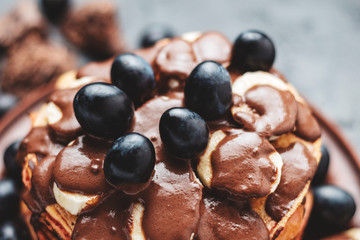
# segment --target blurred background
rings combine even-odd
[[[221,1],[213,0],[201,1],[185,0],[179,1],[157,0],[123,0],[113,2],[117,7],[117,23],[127,46],[131,49],[139,47],[143,30],[154,24],[167,24],[177,35],[190,31],[200,31],[215,30],[225,34],[232,42],[242,30],[253,29],[258,29],[268,34],[273,40],[277,50],[276,55],[275,66],[308,100],[339,125],[359,152],[360,148],[360,76],[358,72],[360,68],[360,0],[329,0],[307,1],[298,0],[292,1],[278,0],[274,1],[260,0],[245,1],[233,0]],[[0,17],[6,16],[19,2],[14,0],[0,0]],[[70,53],[75,52],[78,56],[76,63],[77,67],[94,58],[77,53],[80,51],[69,44]],[[64,41],[55,27],[50,28],[50,38],[56,42],[60,43]],[[73,1],[76,7],[86,4],[90,1]]]

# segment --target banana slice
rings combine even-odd
[[[78,215],[81,211],[83,209],[87,206],[90,205],[96,201],[98,197],[97,195],[83,195],[75,193],[71,193],[63,191],[59,189],[56,183],[54,183],[53,187],[53,191],[56,202],[62,207],[66,210],[73,215]]]

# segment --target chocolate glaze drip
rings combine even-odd
[[[64,145],[57,143],[51,138],[49,134],[48,127],[44,126],[45,127],[38,127],[32,128],[29,134],[25,137],[20,146],[17,156],[17,160],[22,164],[24,161],[24,159],[28,153],[35,153],[40,161],[43,157],[50,156],[56,156],[64,146]]]
[[[155,167],[155,173],[148,188],[144,191],[133,197],[119,194],[115,194],[101,204],[92,212],[82,214],[78,220],[74,230],[73,239],[88,239],[87,237],[101,236],[104,239],[113,239],[117,237],[121,239],[125,236],[121,231],[117,231],[116,235],[112,235],[110,225],[114,226],[117,229],[125,229],[127,225],[130,221],[128,212],[130,208],[131,202],[140,202],[145,206],[144,215],[142,221],[142,226],[147,239],[190,239],[191,234],[195,232],[199,218],[200,210],[200,203],[202,196],[202,185],[196,182],[191,168],[188,162],[176,159],[170,156],[164,148],[161,142],[158,130],[159,121],[161,114],[169,108],[182,105],[181,94],[172,94],[171,98],[165,97],[158,97],[151,100],[137,110],[136,115],[135,132],[140,132],[152,140],[155,147],[157,163]],[[96,231],[95,235],[90,235],[93,233],[92,226],[95,226]],[[109,224],[105,229],[99,229],[105,224]],[[111,210],[116,218],[108,215]],[[70,156],[77,158],[75,154]]]
[[[199,216],[199,208],[202,195],[202,187],[195,179],[191,167],[188,162],[177,159],[175,159],[167,153],[161,141],[158,128],[161,115],[169,108],[182,106],[182,94],[178,93],[174,93],[166,97],[156,97],[148,102],[136,111],[136,121],[134,131],[142,133],[152,141],[155,147],[157,163],[155,167],[155,174],[149,187],[140,196],[145,205],[143,221],[143,226],[147,239],[189,239],[192,233],[195,232]]]
[[[246,112],[239,112],[235,114],[234,119],[241,124],[248,130],[256,129],[256,130],[260,135],[269,137],[272,135],[280,135],[288,132],[294,129],[297,113],[297,103],[293,95],[288,91],[281,91],[269,86],[259,85],[261,86],[256,86],[248,90],[245,94],[243,102],[256,112],[254,114]]]
[[[201,206],[201,218],[200,220],[196,239],[202,240],[215,239],[252,239],[256,240],[261,239],[269,239],[269,234],[267,228],[261,218],[255,213],[251,209],[248,204],[241,204],[226,200],[222,200],[211,197],[207,197],[203,199]]]
[[[105,179],[103,171],[103,161],[107,152],[111,145],[111,143],[104,140],[98,140],[88,136],[80,136],[72,143],[71,143],[60,152],[56,158],[53,173],[55,182],[61,190],[83,194],[95,194],[104,193],[112,189]]]
[[[24,200],[29,208],[33,213],[39,213],[43,212],[48,205],[55,203],[55,199],[54,198],[52,189],[53,183],[53,168],[56,157],[54,156],[49,156],[42,159],[34,169],[32,173],[31,185],[31,189],[29,192],[25,193]]]
[[[75,89],[68,89],[55,91],[50,97],[49,101],[54,103],[61,110],[62,114],[62,118],[55,123],[49,124],[49,128],[54,137],[55,140],[64,144],[67,144],[81,134],[82,129],[75,116],[73,108],[73,101],[76,94],[79,88]]]
[[[128,230],[131,226],[131,221],[130,216],[132,208],[132,204],[129,198],[120,192],[116,192],[107,198],[93,210],[89,212],[85,212],[81,214],[78,218],[73,231],[72,238],[74,240],[81,240],[104,239],[114,239],[125,240],[129,239],[129,230]]]
[[[303,104],[298,102],[298,111],[296,123],[296,129],[295,134],[300,137],[306,140],[310,141],[314,141],[321,137],[321,131],[320,127],[318,123],[312,114],[310,109],[306,106]]]
[[[211,183],[211,187],[221,190],[226,190],[232,194],[247,198],[264,196],[270,192],[271,184],[275,181],[277,170],[269,158],[270,154],[275,152],[275,150],[269,142],[264,138],[259,137],[256,133],[248,132],[239,132],[234,134],[228,134],[217,146],[211,156],[211,161],[213,173],[213,177]]]
[[[312,179],[315,173],[317,165],[316,159],[314,157],[309,151],[306,146],[299,142],[291,144],[287,149],[279,150],[279,151],[284,162],[281,178],[279,185],[274,193],[270,194],[266,202],[266,210],[269,215],[277,221],[280,221],[282,217],[286,214],[291,207],[293,202],[304,188],[307,182]]]
[[[155,97],[146,103],[135,112],[135,122],[133,131],[143,134],[151,140],[155,147],[155,148],[161,144],[161,140],[159,134],[159,129],[158,131],[160,119],[163,113],[167,110],[173,107],[183,107],[183,93],[174,92],[166,96]]]
[[[141,197],[145,203],[145,209],[143,219],[143,228],[147,239],[190,239],[190,236],[195,232],[200,215],[200,202],[202,198],[202,186],[196,182],[190,166],[187,162],[172,158],[164,151],[163,147],[158,147],[157,152],[158,163],[155,168],[155,175],[149,187],[144,192]]]

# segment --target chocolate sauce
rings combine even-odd
[[[197,63],[196,59],[193,52],[191,43],[188,42],[179,38],[174,38],[171,42],[163,47],[159,52],[155,60],[155,69],[160,72],[162,76],[172,77],[176,77],[180,79],[185,79],[195,67]]]
[[[318,135],[305,128],[306,124],[314,125],[313,120],[303,119],[297,114],[310,114],[306,106],[298,111],[298,105],[290,92],[278,90],[268,86],[258,86],[247,91],[242,101],[255,110],[254,114],[235,115],[234,119],[241,125],[234,126],[233,120],[227,116],[220,120],[208,123],[211,132],[222,129],[227,136],[222,140],[211,155],[213,172],[212,187],[217,190],[225,190],[232,196],[239,196],[244,199],[242,203],[233,200],[210,197],[203,197],[203,186],[197,180],[189,162],[176,159],[164,148],[159,133],[159,121],[163,112],[172,107],[183,107],[183,92],[171,92],[163,96],[154,97],[136,110],[133,131],[143,134],[151,140],[154,145],[156,153],[155,173],[148,187],[140,193],[130,196],[116,190],[106,182],[103,171],[103,161],[111,143],[86,136],[77,137],[80,132],[78,123],[74,121],[71,98],[77,90],[59,90],[50,99],[63,111],[63,119],[49,127],[55,138],[51,140],[48,127],[34,128],[24,142],[22,150],[23,154],[32,152],[42,156],[58,156],[45,158],[33,171],[33,188],[29,194],[33,199],[27,200],[30,207],[35,213],[41,212],[47,204],[53,203],[52,188],[54,180],[61,190],[74,193],[86,194],[104,194],[99,203],[90,208],[84,209],[77,219],[72,239],[128,239],[133,222],[130,215],[135,203],[141,203],[144,208],[142,226],[146,239],[189,239],[194,233],[197,239],[269,239],[269,233],[263,221],[249,206],[247,198],[264,196],[269,193],[271,184],[275,181],[276,169],[269,157],[275,150],[268,141],[267,137],[293,131],[296,123],[296,133],[307,139]],[[179,38],[171,39],[166,45],[156,43],[155,47],[135,52],[147,60],[154,67],[159,87],[173,78],[181,81],[179,90],[186,78],[197,64],[205,60],[214,60],[226,65],[230,55],[231,45],[226,38],[216,33],[206,33],[192,43]],[[287,149],[281,151],[285,163],[280,184],[276,192],[270,195],[266,203],[267,211],[274,219],[279,219],[286,213],[292,202],[305,185],[306,181],[312,178],[316,168],[316,161],[302,144],[296,143]],[[90,64],[78,70],[77,77],[94,76],[109,81],[112,59],[99,64]],[[66,143],[78,137],[57,155],[63,145],[57,142]]]
[[[147,239],[190,239],[190,236],[195,232],[200,216],[200,202],[202,198],[202,186],[195,179],[190,166],[187,162],[172,158],[164,150],[162,146],[157,149],[157,156],[158,162],[155,167],[155,174],[150,185],[141,196],[145,204],[145,209],[143,219],[143,228]]]
[[[294,129],[297,113],[297,104],[294,97],[290,92],[286,91],[281,91],[269,86],[255,86],[247,91],[244,96],[245,102],[251,109],[255,109],[256,113],[260,116],[255,121],[255,128],[257,132],[261,135],[267,136],[274,135],[280,135],[286,133]],[[237,119],[239,119],[240,115],[237,115]],[[270,132],[266,131],[270,128]]]
[[[189,163],[185,161],[173,158],[164,148],[159,135],[159,121],[163,112],[170,108],[182,106],[182,94],[178,93],[174,93],[164,97],[157,97],[149,101],[136,111],[136,121],[134,131],[142,133],[149,138],[153,142],[156,153],[156,157],[155,174],[149,186],[140,196],[144,204],[145,209],[143,219],[143,228],[147,239],[190,239],[191,234],[195,232],[199,217],[199,208],[202,195],[202,185],[195,181],[194,174]]]
[[[48,127],[44,126],[45,127],[36,127],[32,128],[29,134],[25,137],[20,146],[17,156],[17,160],[22,164],[24,161],[24,159],[28,153],[35,153],[39,160],[47,156],[56,156],[64,146],[64,145],[57,143],[50,137]]]
[[[287,149],[279,150],[279,151],[284,162],[280,182],[275,192],[270,194],[266,202],[266,211],[271,217],[277,221],[280,221],[281,219],[288,211],[292,206],[294,201],[298,196],[304,188],[307,182],[312,179],[315,173],[317,164],[316,160],[306,147],[306,146],[299,142],[290,145]]]
[[[264,138],[259,137],[256,133],[250,132],[239,132],[237,133],[227,135],[217,146],[211,156],[211,160],[213,176],[210,187],[221,190],[225,190],[233,195],[235,195],[247,198],[264,196],[270,192],[270,188],[276,177],[277,171],[275,167],[268,156],[276,151],[271,144]]]
[[[42,159],[34,169],[32,173],[31,186],[31,190],[24,195],[24,200],[29,208],[33,213],[40,213],[44,211],[47,206],[56,202],[54,198],[52,189],[53,183],[53,168],[56,157],[54,156],[49,156]]]
[[[73,108],[73,101],[78,89],[67,89],[63,90],[59,90],[54,92],[50,97],[49,101],[54,103],[59,108],[62,113],[62,118],[55,123],[49,124],[49,128],[53,135],[55,140],[64,144],[66,144],[81,134],[82,129],[75,116]]]
[[[56,158],[53,173],[55,181],[59,188],[64,191],[83,194],[87,195],[92,194],[98,194],[105,193],[112,188],[105,179],[103,168],[103,161],[107,152],[111,145],[111,143],[104,140],[98,140],[88,136],[84,135],[79,137],[72,143],[71,143],[60,152]],[[98,169],[95,172],[94,169]]]
[[[104,239],[114,239],[125,240],[129,239],[129,229],[131,226],[131,222],[130,217],[132,206],[130,199],[120,192],[115,192],[101,203],[96,208],[89,212],[85,212],[81,214],[78,218],[73,231],[72,238],[74,240],[81,240]]]
[[[261,239],[269,239],[269,233],[266,226],[260,217],[255,213],[251,209],[247,204],[238,204],[232,201],[222,199],[218,199],[210,197],[205,197],[202,202],[201,207],[201,218],[200,220],[196,239],[202,240],[215,239],[252,239],[256,240]]]
[[[141,202],[144,206],[144,214],[142,220],[142,226],[147,239],[190,239],[190,236],[195,232],[200,215],[200,202],[202,198],[202,185],[195,181],[194,174],[188,162],[176,159],[169,155],[164,148],[160,139],[158,127],[159,121],[161,114],[169,108],[182,105],[182,99],[172,95],[172,97],[158,97],[151,100],[138,109],[136,113],[136,121],[134,129],[135,132],[140,132],[153,141],[156,151],[156,155],[157,163],[155,167],[155,173],[149,186],[146,190],[137,195],[132,197],[119,194],[110,197],[111,201],[106,200],[91,212],[82,214],[78,220],[74,232],[73,239],[89,239],[85,236],[91,237],[98,236],[108,236],[109,238],[101,237],[105,239],[120,238],[125,236],[122,232],[118,231],[113,236],[110,230],[113,225],[117,229],[125,229],[130,220],[127,211],[130,211],[130,203],[136,201]],[[108,213],[112,210],[112,215],[117,216],[123,220],[115,219]],[[101,230],[97,225],[103,226],[105,223],[110,225]],[[93,234],[92,225],[97,232]],[[76,158],[76,155],[72,154],[70,155]],[[124,212],[127,217],[124,217]]]
[[[310,141],[314,141],[318,139],[321,135],[321,131],[320,127],[318,123],[312,114],[311,111],[308,107],[303,104],[298,102],[298,111],[296,123],[296,129],[295,134],[304,139]]]
[[[135,115],[135,122],[133,132],[137,132],[143,134],[151,140],[155,147],[161,144],[161,140],[159,134],[159,125],[160,119],[163,113],[167,110],[173,107],[183,107],[183,93],[172,93],[172,94],[165,96],[156,97],[147,102],[143,106],[136,110]]]
[[[222,64],[229,61],[231,52],[232,45],[229,40],[222,35],[216,32],[206,32],[192,44],[193,50],[198,61],[199,62],[210,60],[218,62]]]

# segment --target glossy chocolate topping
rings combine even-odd
[[[79,89],[66,89],[64,90],[59,90],[54,92],[50,97],[49,101],[54,103],[60,110],[62,114],[62,118],[55,123],[49,124],[49,128],[54,137],[56,141],[66,144],[81,134],[82,129],[76,118],[74,113],[72,104],[75,96],[78,90]]]
[[[124,202],[141,202],[145,207],[142,223],[145,235],[147,239],[190,239],[191,234],[195,232],[200,215],[199,207],[202,196],[202,186],[195,179],[194,174],[188,162],[175,159],[168,154],[165,150],[160,139],[158,127],[159,120],[163,112],[169,108],[182,105],[182,100],[174,95],[170,95],[173,97],[158,97],[151,100],[136,111],[136,121],[134,129],[135,132],[140,132],[152,140],[155,147],[157,162],[155,168],[155,173],[149,186],[146,190],[135,196],[125,196],[128,200],[123,200],[124,195],[119,194],[109,199],[115,199],[110,204],[107,200],[95,209],[94,213],[83,214],[77,222],[74,235],[74,239],[87,239],[79,236],[92,236],[87,233],[92,225],[97,224],[101,226],[114,218],[107,213],[112,209],[113,215],[130,222],[129,218],[121,217],[122,212],[127,210],[121,206],[116,206]],[[116,235],[108,235],[113,234],[109,227],[102,229],[96,227],[97,232],[95,236],[121,236],[121,231],[117,231]],[[124,229],[125,224],[122,219],[119,223],[110,223],[115,225],[115,229]],[[104,207],[105,203],[109,206]]]
[[[229,194],[229,199],[214,197],[203,197],[203,186],[196,176],[190,162],[176,159],[164,148],[159,133],[159,120],[164,111],[173,107],[183,107],[183,92],[169,91],[168,81],[173,78],[182,82],[177,90],[181,90],[186,78],[197,64],[205,60],[215,60],[226,65],[230,56],[231,45],[226,38],[217,33],[205,33],[192,43],[179,38],[165,40],[151,48],[135,51],[154,67],[158,84],[158,93],[167,92],[162,96],[156,96],[145,103],[136,110],[132,131],[140,133],[149,138],[155,147],[156,155],[155,171],[147,188],[136,195],[127,195],[109,185],[105,179],[103,171],[103,161],[112,142],[82,135],[72,109],[72,99],[77,90],[59,90],[52,95],[50,100],[58,106],[64,115],[60,121],[47,127],[34,128],[24,140],[21,150],[21,158],[28,153],[35,153],[41,156],[56,156],[56,158],[46,158],[33,169],[33,187],[29,195],[28,204],[35,213],[41,212],[46,205],[54,202],[52,191],[53,181],[63,191],[88,195],[93,194],[103,194],[98,203],[82,211],[77,219],[72,239],[129,239],[133,224],[131,216],[135,204],[141,204],[144,208],[141,224],[146,239],[189,239],[195,234],[195,239],[269,239],[269,233],[263,221],[250,207],[248,198],[269,195],[271,185],[275,182],[277,171],[269,156],[276,151],[267,138],[271,136],[283,134],[294,130],[296,120],[296,134],[307,139],[314,139],[319,137],[317,130],[313,132],[305,127],[315,125],[308,107],[299,105],[289,91],[281,91],[269,86],[256,86],[247,91],[244,97],[237,99],[234,103],[244,103],[255,110],[250,113],[236,114],[232,120],[230,112],[224,119],[208,123],[211,134],[220,129],[226,134],[211,155],[211,164],[213,172],[211,187],[218,190],[226,190]],[[302,143],[296,143],[287,149],[281,151],[284,163],[280,186],[267,200],[267,213],[278,221],[287,211],[294,199],[312,177],[316,168],[316,161]],[[112,60],[99,64],[90,64],[80,69],[76,77],[93,76],[109,80]],[[234,196],[242,198],[242,203],[234,201]],[[208,189],[211,194],[215,194],[215,190]]]
[[[319,125],[315,118],[313,116],[309,108],[303,104],[298,102],[298,111],[296,123],[296,127],[295,134],[304,139],[310,141],[314,141],[320,137],[321,135],[321,130]]]
[[[255,213],[251,209],[247,204],[242,204],[226,200],[209,197],[203,199],[201,206],[201,218],[200,220],[196,239],[202,240],[215,239],[252,239],[256,240],[265,239],[263,240],[269,239],[269,233],[262,219]]]
[[[127,240],[129,235],[129,228],[131,225],[130,215],[131,213],[132,204],[130,200],[120,192],[116,192],[110,196],[106,199],[93,210],[89,212],[82,213],[78,218],[72,235],[72,239],[86,240],[99,239],[112,239]]]
[[[197,61],[192,49],[192,44],[180,38],[177,38],[172,40],[160,50],[154,61],[154,66],[157,73],[161,73],[161,78],[164,79],[168,78],[173,78],[183,80],[188,76],[195,67],[197,65]]]
[[[36,213],[40,213],[45,210],[46,206],[55,203],[55,199],[54,198],[52,189],[53,181],[53,168],[56,156],[48,156],[41,160],[38,164],[34,169],[32,173],[31,186],[32,186],[30,191],[26,193],[24,197],[27,204],[31,211]],[[36,199],[36,201],[33,200]]]
[[[264,138],[259,137],[256,133],[250,132],[236,132],[232,134],[228,134],[217,146],[211,156],[212,169],[213,171],[212,187],[218,189],[227,191],[234,195],[236,195],[247,198],[254,197],[259,197],[267,195],[270,191],[271,184],[274,183],[277,171],[275,167],[268,157],[276,151],[271,144]]]
[[[280,150],[279,151],[284,162],[280,183],[275,192],[270,194],[266,202],[266,210],[269,215],[277,221],[280,221],[281,219],[287,212],[291,207],[295,199],[300,193],[304,188],[307,182],[312,179],[316,171],[317,162],[313,155],[309,151],[302,143],[298,142],[291,145],[286,149]]]
[[[274,135],[280,135],[287,132],[291,131],[294,127],[297,114],[297,108],[295,99],[293,95],[288,91],[281,91],[276,89],[269,86],[257,86],[247,91],[245,95],[246,103],[251,107],[257,111],[260,116],[259,120],[256,123],[256,129],[264,129],[263,125],[270,124],[271,133]]]
[[[178,38],[164,40],[159,42],[152,47],[133,51],[147,61],[153,66],[158,84],[158,88],[159,92],[164,93],[169,89],[168,82],[171,79],[182,80],[176,90],[181,90],[184,86],[184,81],[188,76],[196,65],[205,60],[213,60],[223,64],[228,62],[230,58],[231,48],[231,42],[222,35],[216,32],[208,32],[203,34],[192,43],[188,41]],[[102,63],[91,63],[79,69],[77,76],[78,78],[86,76],[95,76],[102,79],[110,79],[110,72],[112,61],[112,59]]]
[[[147,239],[189,239],[192,233],[195,232],[199,216],[199,208],[202,195],[202,185],[197,182],[193,172],[189,163],[181,160],[175,159],[165,150],[160,138],[159,131],[159,121],[163,112],[170,108],[175,107],[182,106],[182,94],[170,94],[172,95],[161,97],[157,97],[151,100],[136,111],[136,121],[134,131],[143,133],[146,136],[153,142],[156,153],[156,159],[155,174],[149,187],[142,193],[140,198],[145,202],[145,208],[143,222],[143,226]]]
[[[227,38],[222,35],[215,32],[209,32],[204,34],[193,43],[193,50],[198,61],[201,62],[208,60],[216,61],[222,64],[228,61],[230,57],[232,45]]]
[[[107,152],[111,145],[111,143],[104,140],[100,140],[87,136],[80,136],[72,143],[71,143],[66,147],[57,155],[53,172],[54,180],[60,189],[69,192],[73,192],[87,195],[94,194],[100,194],[108,191],[113,188],[106,182],[103,170],[103,161]]]
[[[244,103],[248,105],[255,112],[251,113],[247,112],[239,112],[235,113],[234,119],[248,130],[255,130],[260,135],[269,137],[272,135],[280,135],[289,132],[294,129],[297,113],[297,103],[293,95],[288,91],[281,91],[272,87],[260,85],[261,86],[256,86],[248,90],[245,94],[242,101],[235,99],[237,105]]]
[[[29,153],[35,153],[39,160],[44,157],[49,156],[56,156],[65,145],[58,143],[51,138],[49,134],[49,130],[47,126],[44,127],[38,127],[32,128],[29,134],[25,137],[20,146],[17,156],[18,161],[22,164],[26,155]]]
[[[202,198],[202,187],[200,183],[196,182],[190,165],[186,162],[180,162],[176,159],[173,159],[164,153],[164,149],[158,148],[157,155],[160,161],[155,167],[155,175],[150,185],[145,191],[141,197],[145,203],[145,209],[143,219],[143,228],[147,239],[190,239],[190,237],[196,230],[200,215],[200,202]],[[159,155],[159,150],[163,151]]]

